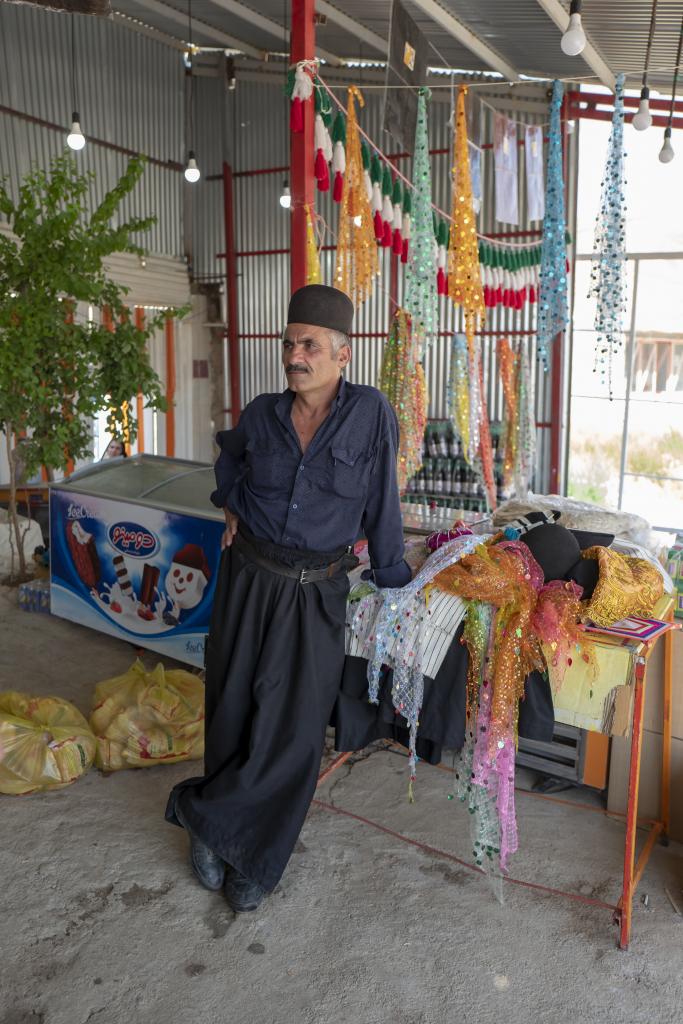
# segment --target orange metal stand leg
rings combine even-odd
[[[625,852],[620,916],[620,938],[619,945],[621,949],[627,949],[630,937],[634,883],[634,866],[642,740],[645,672],[645,660],[640,656],[636,661],[634,704],[632,727],[627,814]]]
[[[664,678],[663,701],[663,743],[660,817],[662,824],[662,832],[663,838],[667,838],[670,824],[670,783],[672,722],[671,718],[672,700],[672,682],[674,631],[668,631],[664,638]]]

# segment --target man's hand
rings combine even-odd
[[[230,512],[227,506],[224,511],[226,522],[226,529],[223,534],[221,540],[221,551],[232,545],[235,536],[238,530],[239,520],[237,516]]]

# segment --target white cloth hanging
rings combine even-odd
[[[527,215],[529,221],[543,220],[545,213],[544,177],[543,166],[543,128],[539,125],[527,125],[525,132],[525,155],[527,198]]]
[[[496,220],[512,225],[519,225],[518,198],[518,164],[517,141],[517,123],[501,114],[495,113],[494,118],[494,144]]]

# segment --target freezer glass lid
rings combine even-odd
[[[151,504],[163,503],[182,504],[194,508],[204,503],[205,481],[213,481],[212,468],[199,463],[162,457],[141,455],[128,458],[117,458],[90,466],[74,474],[68,480],[54,484],[55,488],[75,491],[115,499],[130,499],[147,501]],[[169,484],[176,485],[170,493],[167,488]],[[206,505],[212,488],[213,484],[206,494]],[[183,488],[182,481],[188,476],[188,482]],[[178,500],[181,496],[188,501]]]

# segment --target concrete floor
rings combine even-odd
[[[676,916],[664,892],[666,886],[683,904],[683,847],[656,848],[639,892],[649,894],[649,907],[636,904],[631,950],[618,952],[609,911],[505,884],[503,905],[497,902],[487,881],[456,864],[317,804],[312,808],[283,882],[257,914],[235,917],[219,895],[200,889],[188,870],[186,835],[162,820],[169,787],[198,769],[193,763],[101,775],[96,769],[64,791],[21,798],[0,796],[2,904],[0,1024],[327,1024],[534,1024],[680,1022],[683,999],[683,917]],[[93,684],[126,668],[133,656],[128,645],[56,619],[20,612],[13,593],[0,589],[0,687],[63,695],[88,714]],[[517,799],[521,848],[511,864],[513,876],[617,902],[624,827],[598,813],[583,813],[523,794]],[[469,860],[468,816],[458,801],[447,801],[448,776],[425,765],[418,769],[417,803],[407,804],[405,760],[379,749],[342,768],[319,790],[318,799]]]

